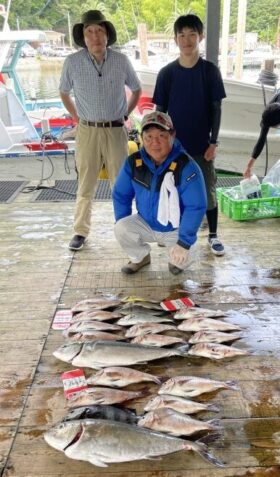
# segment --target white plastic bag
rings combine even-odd
[[[264,184],[268,184],[269,186],[269,196],[280,196],[280,158],[268,172],[266,176],[263,178],[262,183]]]
[[[280,187],[280,158],[268,172],[266,176],[264,177],[262,182],[265,183],[267,183],[275,185],[276,187]]]
[[[246,179],[240,181],[240,185],[242,193],[245,199],[250,199],[261,198],[262,194],[261,193],[261,185],[258,178],[254,173],[250,178]]]

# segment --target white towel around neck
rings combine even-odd
[[[174,176],[173,172],[167,172],[164,177],[160,190],[157,219],[162,225],[167,225],[169,221],[174,228],[178,228],[180,223],[180,213],[179,198],[177,189],[175,186]]]

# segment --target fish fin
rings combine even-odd
[[[147,456],[146,459],[149,460],[153,460],[158,461],[162,459],[162,457],[160,456]]]
[[[171,378],[168,376],[161,376],[157,378],[160,380],[161,384],[162,384]]]
[[[108,465],[104,462],[96,457],[92,457],[88,459],[89,462],[94,465],[100,467],[108,467]]]

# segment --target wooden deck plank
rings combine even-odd
[[[0,473],[5,477],[77,477],[109,475],[116,477],[248,477],[280,477],[279,454],[279,381],[280,377],[279,352],[280,273],[279,264],[279,219],[242,223],[235,222],[223,216],[220,217],[220,235],[226,246],[226,256],[216,258],[211,255],[206,243],[207,231],[199,232],[199,259],[193,268],[179,277],[173,277],[167,271],[166,249],[152,246],[152,266],[132,277],[124,277],[119,271],[126,258],[114,240],[112,206],[110,202],[93,207],[93,226],[87,244],[81,252],[74,254],[66,248],[72,232],[74,204],[50,204],[30,203],[24,201],[0,205],[0,217],[2,225],[0,232],[0,267],[2,272],[0,280],[0,355],[1,359],[0,372]],[[162,360],[136,368],[163,376],[190,374],[224,380],[236,380],[241,388],[237,391],[222,391],[201,396],[199,400],[218,404],[220,413],[201,413],[200,419],[219,418],[225,430],[224,435],[211,445],[211,450],[228,464],[224,470],[209,465],[198,456],[183,452],[166,457],[159,461],[144,461],[112,465],[105,469],[95,467],[87,463],[71,460],[47,445],[42,438],[43,431],[63,417],[67,411],[60,380],[60,373],[71,368],[69,364],[57,361],[51,353],[63,340],[61,333],[50,329],[56,309],[67,309],[80,300],[101,291],[126,295],[131,294],[160,299],[169,296],[187,294],[197,303],[205,306],[230,310],[228,320],[243,326],[242,339],[235,345],[251,350],[253,355],[219,362],[192,358]],[[149,395],[133,403],[138,413],[142,412]],[[150,386],[150,391],[155,393],[158,386]],[[86,375],[93,372],[87,368]]]

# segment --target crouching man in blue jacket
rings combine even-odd
[[[199,167],[193,159],[186,153],[181,144],[175,137],[175,131],[170,117],[166,113],[155,111],[144,116],[141,125],[141,134],[144,146],[138,151],[127,158],[120,171],[114,186],[112,195],[116,222],[115,227],[115,235],[118,242],[129,258],[129,263],[122,268],[122,272],[126,274],[132,274],[150,263],[150,243],[154,242],[167,247],[169,256],[169,271],[176,275],[183,271],[190,262],[190,249],[197,240],[197,233],[207,208],[207,203],[205,187],[203,176]],[[137,213],[132,215],[132,204],[135,198]]]

